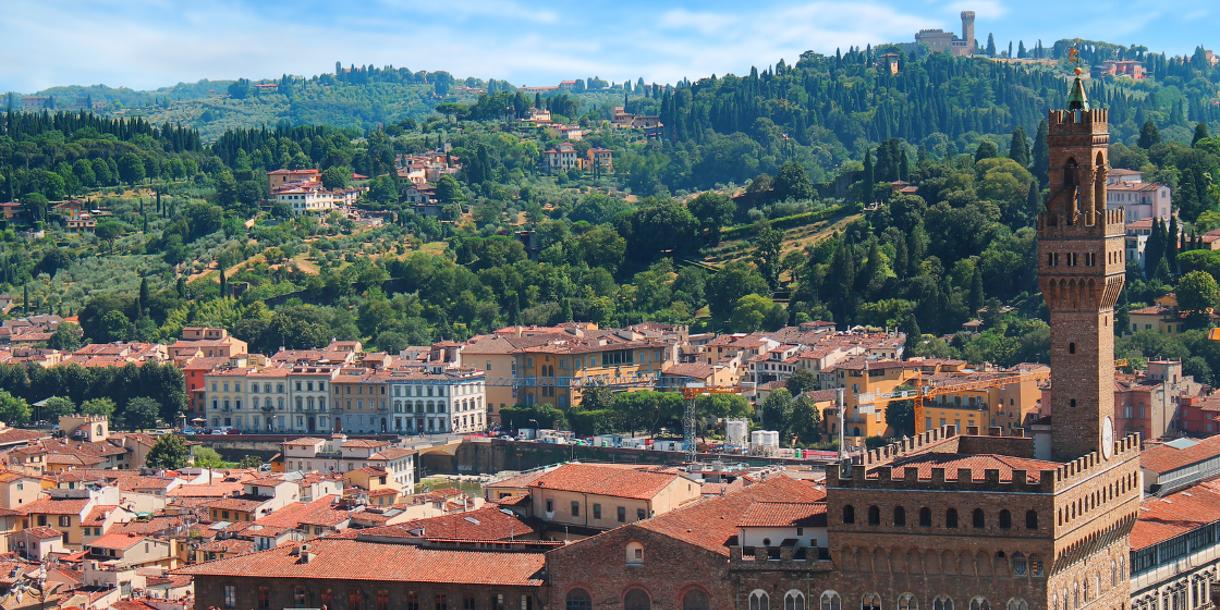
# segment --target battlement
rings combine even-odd
[[[1125,210],[1121,208],[1100,210],[1098,214],[1104,224],[1090,224],[1086,221],[1084,212],[1075,222],[1069,223],[1065,215],[1046,211],[1039,214],[1037,221],[1037,228],[1040,238],[1051,237],[1072,238],[1095,237],[1100,229],[1105,236],[1125,236]]]
[[[1053,133],[1063,131],[1086,133],[1093,132],[1096,125],[1108,129],[1108,109],[1095,108],[1087,110],[1076,111],[1068,110],[1054,110],[1048,113],[1048,123]]]
[[[1087,454],[1069,462],[1065,463],[1056,470],[1053,477],[1053,485],[1057,488],[1071,485],[1088,478],[1100,471],[1108,468],[1117,461],[1122,461],[1133,456],[1138,457],[1141,450],[1141,445],[1139,435],[1134,433],[1116,441],[1113,455],[1110,460],[1105,460],[1096,452]]]
[[[880,465],[892,462],[896,457],[915,454],[935,447],[956,450],[958,436],[955,426],[950,425],[945,427],[931,429],[912,437],[905,438],[897,442],[870,450],[858,456],[853,456],[851,463],[867,467]]]

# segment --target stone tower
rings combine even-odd
[[[1051,111],[1048,118],[1049,196],[1045,209],[1038,217],[1038,264],[1039,284],[1050,313],[1052,381],[1052,458],[1063,462],[1097,451],[1105,459],[1112,457],[1114,426],[1113,383],[1114,306],[1125,281],[1123,210],[1105,209],[1109,142],[1107,110],[1090,107],[1078,72],[1069,96],[1068,109]]]
[[[974,20],[975,22],[975,11],[962,11],[960,15],[962,22],[962,37],[966,46],[966,54],[969,55],[977,51],[976,44]]]

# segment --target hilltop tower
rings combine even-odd
[[[1039,284],[1050,313],[1052,381],[1052,458],[1065,462],[1096,451],[1109,460],[1113,450],[1114,421],[1113,388],[1114,306],[1125,282],[1123,210],[1106,210],[1106,200],[1109,132],[1107,110],[1091,108],[1078,73],[1069,96],[1067,109],[1051,111],[1048,118],[1049,194],[1046,208],[1038,217],[1038,264]]]
[[[962,37],[965,43],[967,55],[975,53],[977,49],[975,34],[975,28],[974,24],[975,18],[975,11],[962,11],[960,15],[962,22]]]

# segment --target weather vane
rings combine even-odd
[[[1074,42],[1072,47],[1068,51],[1069,62],[1075,65],[1074,71],[1076,75],[1082,74],[1081,61],[1078,47],[1079,39]]]

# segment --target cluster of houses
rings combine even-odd
[[[352,187],[328,189],[323,185],[320,171],[316,169],[280,169],[267,172],[268,188],[272,201],[289,207],[294,215],[317,214],[324,214],[336,209],[353,207],[361,195],[366,189],[362,187]],[[365,178],[354,173],[352,178]]]

